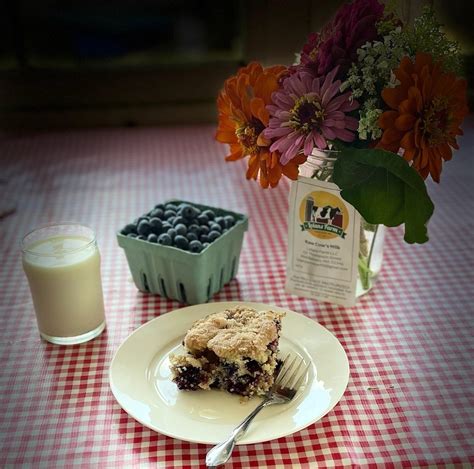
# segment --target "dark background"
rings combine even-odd
[[[300,50],[309,32],[319,30],[343,1],[319,0],[266,1],[128,0],[101,1],[81,0],[26,0],[10,1],[2,0],[0,15],[0,127],[6,129],[46,129],[64,127],[124,126],[212,122],[216,120],[215,97],[224,80],[249,60],[258,60],[267,65],[279,63],[288,65],[294,61],[294,53]],[[462,43],[464,51],[465,77],[474,77],[474,42],[471,23],[474,11],[471,1],[417,0],[398,0],[399,11],[404,21],[411,21],[420,11],[423,3],[434,6],[449,35]],[[471,82],[469,93],[471,110],[474,102]]]

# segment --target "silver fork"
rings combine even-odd
[[[294,398],[304,379],[309,368],[310,364],[304,366],[304,360],[296,356],[290,361],[290,354],[288,354],[280,368],[278,374],[272,387],[263,400],[231,433],[227,439],[213,447],[206,455],[206,464],[209,469],[225,463],[230,457],[235,445],[245,434],[249,426],[257,414],[264,408],[273,405],[288,403]]]

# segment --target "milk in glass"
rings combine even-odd
[[[85,227],[70,224],[49,226],[35,231],[26,236],[23,242],[23,267],[29,282],[39,330],[42,337],[50,342],[62,344],[80,343],[94,338],[102,332],[105,326],[105,319],[100,270],[100,255],[93,231]]]

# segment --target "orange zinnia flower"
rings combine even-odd
[[[234,161],[249,156],[248,167],[246,175],[247,179],[259,179],[260,185],[264,188],[277,186],[282,174],[291,179],[297,179],[298,173],[298,166],[307,159],[304,155],[298,156],[282,167],[279,161],[280,157],[280,152],[272,152],[268,149],[272,142],[264,137],[262,132],[267,127],[269,120],[269,114],[265,106],[271,103],[271,94],[279,88],[279,80],[286,71],[286,67],[276,66],[264,69],[260,64],[253,62],[238,71],[237,75],[226,80],[217,100],[219,117],[216,139],[220,142],[230,144],[230,154],[226,157],[226,161]]]
[[[384,131],[378,146],[396,153],[403,148],[403,157],[408,161],[412,161],[413,166],[425,180],[429,173],[435,181],[439,183],[443,160],[450,160],[452,156],[452,148],[459,149],[455,136],[463,134],[460,126],[468,111],[466,96],[466,80],[458,79],[451,73],[444,73],[439,63],[434,64],[431,55],[424,53],[418,53],[413,64],[410,58],[404,56],[399,67],[394,72],[400,84],[393,88],[385,88],[382,92],[382,98],[391,109],[380,115],[379,124]]]

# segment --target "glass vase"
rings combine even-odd
[[[382,266],[385,229],[385,225],[374,225],[369,223],[361,217],[359,249],[358,258],[358,276],[356,290],[356,297],[359,297],[371,290],[377,278]],[[308,157],[306,162],[300,166],[299,175],[304,177],[315,178],[321,181],[333,182],[333,175],[334,165],[338,157],[338,151],[334,150],[328,150],[322,151],[314,149]]]

